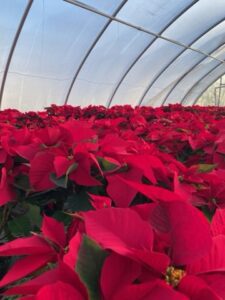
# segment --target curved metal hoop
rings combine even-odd
[[[138,105],[141,105],[146,95],[153,85],[166,70],[182,55],[187,49],[184,49],[174,57],[159,73],[147,87],[140,99]],[[199,40],[210,31],[214,29],[217,26],[224,21],[225,21],[225,18],[223,18],[211,26],[205,31],[203,32],[189,44],[190,46],[197,42]],[[167,97],[168,97],[168,93],[161,104],[162,105],[164,104]],[[196,64],[197,65],[199,62]],[[185,74],[186,76],[186,73]]]
[[[86,53],[79,66],[71,82],[67,93],[65,99],[64,104],[67,104],[72,90],[74,84],[83,66],[91,53],[93,49],[100,39],[112,21],[110,18],[103,27],[90,47]],[[126,3],[129,0],[126,0],[122,1],[118,8],[115,11],[112,16],[116,16]]]
[[[223,71],[220,75],[213,79],[214,80],[209,81],[209,84],[207,84],[207,87],[203,89],[204,90],[200,92],[196,98],[192,105],[195,105],[198,100],[205,91],[209,88],[212,83],[216,81],[222,76],[223,76],[224,73],[225,75],[225,71]],[[223,64],[220,64],[218,65],[210,71],[208,72],[197,82],[196,83],[192,88],[192,90],[203,80],[211,73]],[[190,90],[189,92],[191,92]]]
[[[114,90],[111,95],[107,104],[105,105],[108,107],[110,106],[117,91],[128,74],[134,66],[140,59],[144,54],[153,44],[153,43],[159,38],[155,37],[154,38],[141,52],[131,64],[124,73],[118,82]],[[160,35],[164,33],[168,28],[171,24],[172,24],[180,17],[189,9],[200,0],[196,0],[198,1],[193,1],[191,4],[186,7],[176,16],[159,32]]]
[[[11,62],[16,46],[21,33],[25,22],[30,10],[33,3],[33,0],[29,0],[27,5],[25,9],[21,19],[15,35],[12,45],[10,49],[8,57],[4,71],[1,85],[0,90],[0,106],[1,106],[4,93],[4,90],[8,72]]]

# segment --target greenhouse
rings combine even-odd
[[[225,0],[0,0],[0,299],[7,300],[214,300],[225,300]]]

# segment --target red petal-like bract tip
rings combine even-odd
[[[72,165],[73,161],[70,160],[64,156],[56,156],[54,159],[54,163],[53,161],[55,172],[57,177],[60,177],[66,175],[66,173],[69,167]]]
[[[50,174],[54,172],[54,165],[53,167],[54,156],[52,153],[48,152],[39,152],[34,158],[31,162],[30,165],[30,172],[29,174],[30,182],[35,191],[44,191],[52,188],[56,186],[55,185],[50,179]]]
[[[178,286],[178,290],[188,296],[188,299],[199,300],[221,300],[221,299],[201,278],[194,276],[188,275],[190,276],[184,276],[180,282]]]
[[[220,234],[225,235],[225,209],[220,209],[218,208],[215,213],[212,219],[211,226],[211,231],[213,236],[216,236]]]
[[[118,291],[125,286],[131,284],[139,277],[141,270],[141,265],[136,262],[128,258],[119,255],[115,253],[111,253],[106,259],[103,266],[101,274],[101,288],[104,298],[108,300],[112,299],[112,296]]]
[[[63,260],[67,265],[71,267],[71,269],[74,269],[77,261],[79,249],[81,244],[82,238],[82,236],[80,232],[78,231],[71,239],[69,243],[68,250],[68,252],[64,255]]]
[[[182,265],[189,264],[206,255],[210,250],[212,243],[209,224],[203,214],[198,209],[187,203],[182,201],[175,201],[171,202],[160,202],[151,213],[150,221],[153,227],[160,232],[167,233],[170,239],[170,244],[172,259],[172,263],[176,265]]]
[[[141,193],[153,201],[178,201],[176,200],[183,201],[188,201],[184,198],[183,198],[179,195],[171,191],[164,188],[150,185],[144,184],[137,182],[125,179],[121,177],[121,181],[125,182],[127,185],[129,187]]]
[[[66,237],[63,223],[62,223],[58,221],[53,218],[49,217],[45,215],[43,219],[41,230],[44,236],[46,237],[55,243],[59,246],[63,248],[65,247],[66,243]]]
[[[5,167],[4,166],[1,170],[1,174],[0,189],[0,206],[4,205],[12,200],[14,200],[16,198],[16,194],[12,186],[11,187],[7,181],[7,171]]]
[[[117,207],[128,207],[131,203],[137,193],[137,189],[133,188],[133,187],[128,185],[126,181],[127,179],[140,182],[142,177],[143,173],[140,169],[132,168],[126,172],[122,173],[119,174],[121,175],[113,174],[106,177],[108,182],[107,188],[107,192],[108,194],[112,199]]]
[[[142,220],[137,213],[129,208],[108,208],[84,213],[84,220],[87,234],[105,249],[110,249],[121,255],[129,257],[159,272],[165,272],[169,262],[168,256],[162,253],[157,253],[152,251],[153,241],[153,233],[149,222]]]
[[[27,256],[16,261],[6,274],[1,280],[0,283],[0,287],[1,287],[5,286],[26,276],[37,270],[45,265],[49,262],[51,262],[53,258],[53,254],[49,254],[45,255],[42,254],[38,255]]]
[[[36,294],[35,300],[79,300],[84,300],[83,295],[76,289],[72,286],[66,283],[60,281],[56,281],[58,282],[52,284],[46,285],[40,289],[40,290],[37,295]]]
[[[213,273],[207,273],[200,275],[200,278],[202,278],[212,290],[216,293],[222,298],[219,299],[225,299],[225,284],[224,286],[225,278],[225,272],[217,272]]]
[[[82,282],[80,280],[79,276],[74,272],[75,271],[61,261],[60,260],[56,268],[45,272],[33,279],[28,280],[28,281],[17,286],[11,288],[7,290],[4,294],[7,295],[33,295],[37,294],[40,289],[44,286],[56,283],[56,282],[60,281],[67,284],[71,286],[82,295],[82,299],[84,300],[88,298],[86,289]]]
[[[95,209],[99,209],[109,207],[111,207],[112,200],[108,197],[104,196],[96,195],[89,193],[87,194],[89,195],[91,199],[90,201],[92,205]]]
[[[168,285],[162,281],[158,280],[154,280],[156,281],[139,284],[128,285],[119,291],[118,292],[114,297],[109,300],[116,300],[154,300],[188,300],[189,298],[173,289]]]
[[[15,240],[9,242],[1,246],[0,247],[0,256],[12,256],[29,255],[44,254],[48,254],[53,252],[53,250],[47,242],[43,239],[37,236],[30,236],[32,237],[19,238]]]
[[[90,211],[84,214],[86,231],[89,236],[100,244],[103,248],[112,250],[122,255],[126,255],[135,249],[152,250],[153,238],[153,234],[152,229],[149,223],[141,219],[137,213],[129,208],[108,208],[95,211]]]
[[[199,260],[187,266],[187,272],[190,274],[202,274],[210,272],[225,272],[225,236],[223,235],[219,235],[214,237],[213,236],[213,241],[212,246],[209,252],[203,257]]]

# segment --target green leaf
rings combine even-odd
[[[79,275],[82,281],[83,281],[87,288],[89,296],[89,299],[94,300],[98,300],[101,298],[100,295],[99,282],[101,270],[105,259],[107,257],[107,253],[97,244],[87,236],[85,235],[83,238],[79,251],[78,255],[78,259],[76,267],[76,271]]]
[[[87,211],[93,208],[89,200],[89,197],[85,191],[80,191],[82,192],[71,194],[73,195],[68,196],[64,204],[64,209],[67,210],[75,212],[76,211]]]
[[[60,222],[63,222],[65,226],[68,226],[71,222],[72,217],[64,212],[62,211],[57,211],[53,214],[52,218],[53,217]]]
[[[61,176],[62,177],[57,177],[55,173],[52,173],[50,176],[51,181],[57,185],[58,187],[67,188],[68,182],[68,177],[70,173],[74,171],[77,167],[78,165],[77,163],[73,163],[67,170],[65,175]]]
[[[208,220],[208,221],[212,222],[211,221],[213,217],[214,212],[209,210],[210,209],[206,206],[202,206],[201,209],[205,216]]]
[[[210,171],[214,170],[214,169],[216,166],[216,164],[199,164],[198,167],[198,171],[202,173],[210,172]]]
[[[16,237],[23,236],[28,236],[30,233],[32,225],[31,224],[29,217],[27,215],[24,215],[14,218],[8,222],[8,227],[12,235]]]
[[[97,158],[97,159],[101,167],[101,168],[104,172],[108,171],[112,171],[116,169],[118,169],[119,165],[110,161],[105,159],[106,158],[100,157]]]
[[[36,227],[40,228],[42,221],[42,217],[40,211],[40,207],[36,206],[37,205],[28,204],[29,209],[27,213],[28,216],[32,225],[34,225],[31,227],[38,226]],[[34,229],[33,227],[32,230]]]
[[[73,172],[73,171],[77,169],[78,165],[79,164],[74,162],[67,170],[66,175],[67,178],[69,174]]]
[[[57,177],[55,173],[51,173],[53,174],[50,174],[50,178],[52,182],[58,186],[58,187],[67,188],[68,181],[68,177],[65,175],[61,177]]]
[[[24,191],[28,191],[27,192],[31,191],[31,188],[29,178],[27,175],[21,174],[19,176],[15,177],[14,184],[14,186]]]
[[[23,203],[23,210],[19,207],[14,209],[12,219],[8,221],[8,230],[9,228],[11,234],[15,237],[22,236],[28,236],[32,230],[33,231],[39,229],[42,221],[42,217],[40,213],[40,208],[37,206],[26,203]]]

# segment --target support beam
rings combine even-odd
[[[23,28],[25,22],[30,10],[33,3],[33,0],[29,0],[25,9],[15,35],[10,51],[8,57],[4,71],[1,85],[0,90],[0,108],[2,103],[3,98],[5,85],[9,69],[14,52],[19,38]]]

